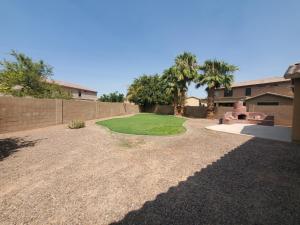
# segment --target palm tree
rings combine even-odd
[[[175,65],[165,71],[164,70],[163,79],[167,80],[170,85],[169,86],[169,91],[171,91],[174,95],[174,106],[175,112],[178,116],[183,114],[183,109],[185,101],[186,94],[188,87],[188,86],[192,80],[196,77],[199,66],[198,67],[196,56],[191,53],[185,52],[182,54],[178,55],[175,59]]]
[[[174,112],[175,114],[177,111],[179,96],[179,91],[180,87],[179,86],[178,79],[176,76],[176,68],[177,67],[173,66],[168,69],[167,69],[163,72],[162,79],[167,85],[166,90],[166,94],[169,95],[173,96],[173,100]]]
[[[233,73],[238,70],[238,67],[234,65],[229,64],[223,61],[213,60],[208,60],[204,62],[204,65],[200,66],[200,70],[204,73],[198,75],[195,79],[194,81],[196,84],[196,88],[198,88],[203,85],[207,85],[207,86],[206,90],[208,94],[207,101],[207,118],[208,118],[212,119],[214,116],[214,112],[215,108],[214,104],[215,92],[216,88],[223,87],[226,89],[224,90],[230,90],[231,88],[232,83],[234,79]]]

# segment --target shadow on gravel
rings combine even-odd
[[[143,207],[135,211],[129,212],[122,220],[112,224],[116,225],[127,224],[145,224],[149,225],[168,224],[182,224],[186,225],[193,224],[276,224],[284,225],[300,224],[300,145],[278,142],[257,138],[253,138],[242,145],[234,149],[212,164],[196,173],[175,187],[171,187],[166,193],[159,194],[155,200],[144,203]]]
[[[21,148],[34,146],[38,141],[38,140],[33,141],[29,141],[21,138],[6,138],[4,139],[0,139],[0,161],[12,154],[16,152],[21,149]]]

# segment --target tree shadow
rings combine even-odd
[[[0,139],[0,161],[4,159],[14,153],[20,150],[21,148],[30,147],[34,146],[39,140],[33,140],[35,141],[30,140],[26,140],[22,138],[3,138],[5,139]]]
[[[181,224],[185,225],[194,224],[287,224],[300,224],[300,145],[273,141],[257,138],[253,138],[228,153],[215,162],[203,169],[197,172],[185,181],[179,183],[177,187],[171,187],[166,193],[158,194],[155,200],[147,202],[138,210],[129,212],[123,219],[112,224],[116,225],[127,224],[145,224],[149,225],[166,224]]]

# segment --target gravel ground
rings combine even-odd
[[[212,131],[203,128],[216,122],[200,119],[189,119],[185,124],[187,132],[180,135],[164,137],[137,136],[113,133],[102,127],[95,125],[93,121],[89,122],[86,128],[75,130],[68,129],[64,126],[57,126],[34,130],[0,135],[0,148],[1,152],[0,171],[0,224],[171,224],[300,224],[300,146],[292,144]]]

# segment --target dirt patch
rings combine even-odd
[[[26,145],[11,154],[0,162],[0,224],[109,224],[114,222],[120,224],[299,224],[300,196],[300,149],[299,145],[277,142],[206,130],[206,126],[215,124],[214,120],[190,119],[186,122],[187,131],[182,135],[160,137],[125,135],[113,133],[89,121],[84,129],[71,130],[63,126],[58,126],[22,132],[0,135],[1,140],[18,137],[24,142],[38,140],[34,144]]]

